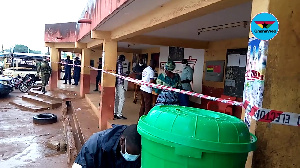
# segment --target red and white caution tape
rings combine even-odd
[[[235,101],[224,99],[218,98],[206,95],[201,94],[199,93],[188,91],[183,90],[170,87],[163,85],[156,84],[147,82],[141,80],[135,79],[128,77],[127,77],[113,73],[105,71],[107,70],[102,70],[105,73],[111,74],[112,75],[123,79],[128,81],[142,85],[145,85],[154,88],[165,90],[173,91],[179,93],[186,94],[195,97],[202,98],[214,101],[218,101],[224,103],[239,106],[243,106],[241,105],[244,103]],[[98,69],[94,67],[90,67],[93,69],[96,70],[100,70],[102,69]]]
[[[241,106],[248,111],[250,111],[249,115],[254,119],[257,121],[270,123],[286,125],[295,126],[300,126],[300,114],[273,110],[261,108],[259,108],[255,106],[250,105],[250,104],[247,100],[243,102],[239,102],[226,99],[219,98],[201,94],[199,93],[178,89],[162,85],[146,82],[141,80],[135,79],[110,72],[107,72],[111,70],[104,70],[89,66],[89,68],[93,69],[94,70],[100,70],[103,72],[131,82],[141,85],[145,85],[154,88],[165,90],[173,91],[179,93],[186,94],[194,97],[201,98],[213,101],[217,101],[223,103],[237,106]],[[72,65],[74,64],[70,64],[68,65]]]
[[[270,123],[286,125],[295,126],[300,126],[300,114],[288,112],[286,112],[274,110],[262,108],[257,108],[259,107],[249,105],[249,101],[245,101],[243,107],[249,111],[250,111],[249,115],[254,119],[257,121]]]

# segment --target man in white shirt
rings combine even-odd
[[[143,115],[147,115],[150,110],[151,110],[152,106],[152,88],[145,85],[143,85],[140,87],[141,93],[141,106],[139,114],[139,118],[140,117]],[[154,74],[155,64],[154,60],[151,60],[149,66],[143,70],[142,75],[142,81],[153,83],[154,83]]]

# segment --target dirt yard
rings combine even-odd
[[[56,114],[58,118],[58,122],[53,124],[47,125],[35,125],[32,121],[32,117],[38,113],[34,112],[30,112],[21,110],[14,106],[9,104],[9,101],[23,94],[15,91],[7,97],[0,97],[0,163],[0,167],[7,168],[66,168],[70,167],[67,163],[67,157],[66,153],[59,152],[51,149],[46,146],[48,142],[54,139],[58,139],[63,137],[63,128],[61,120],[61,113],[60,109],[43,111],[44,112],[48,112]]]

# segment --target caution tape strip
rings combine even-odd
[[[236,106],[241,106],[248,112],[251,117],[257,121],[270,123],[286,125],[295,126],[300,126],[300,114],[280,111],[262,108],[259,108],[253,105],[250,105],[250,102],[246,100],[244,102],[240,102],[214,97],[198,93],[174,88],[162,85],[151,83],[136,79],[128,77],[127,77],[114,73],[108,71],[116,71],[114,70],[105,70],[96,68],[91,66],[86,66],[94,70],[100,70],[103,72],[114,76],[137,84],[144,85],[154,88],[163,90],[167,90],[179,93],[186,94],[190,96],[196,97],[219,102]],[[53,62],[56,63],[60,63],[64,64],[65,63],[59,62]],[[80,64],[75,66],[80,66],[81,68]],[[75,65],[73,64],[67,64],[70,65]]]

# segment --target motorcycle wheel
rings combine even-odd
[[[32,87],[33,85],[34,87],[34,82],[33,81],[29,81],[28,84],[28,86]]]
[[[21,92],[25,93],[28,92],[29,88],[26,84],[22,83],[20,84],[19,84],[18,88]]]

